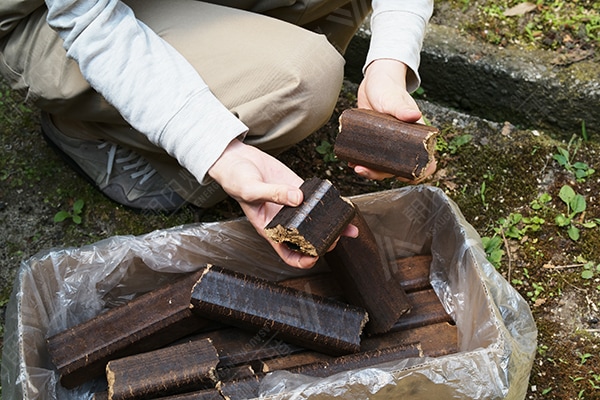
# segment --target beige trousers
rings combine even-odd
[[[330,116],[338,96],[343,76],[343,53],[351,38],[370,10],[370,0],[303,0],[294,2],[289,0],[225,0],[206,2],[191,0],[125,0],[137,17],[177,49],[196,69],[216,96],[250,128],[245,141],[273,154],[277,154],[303,139],[324,124]],[[2,73],[14,89],[21,90],[40,108],[52,114],[54,121],[61,131],[72,137],[107,140],[130,148],[144,156],[182,197],[200,206],[209,206],[224,198],[223,192],[212,187],[210,194],[171,157],[129,126],[112,106],[93,90],[83,78],[75,62],[67,58],[60,39],[45,22],[46,9],[42,6],[20,24],[11,35],[0,42]],[[281,60],[293,60],[302,67],[290,71]]]

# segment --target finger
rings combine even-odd
[[[394,176],[393,174],[377,171],[358,165],[356,165],[352,168],[354,168],[354,172],[363,177],[368,179],[379,180],[390,178]]]
[[[299,187],[277,184],[259,183],[247,188],[246,187],[244,192],[240,194],[240,197],[243,202],[249,203],[268,202],[295,207],[301,204],[303,200],[303,194]]]
[[[318,257],[314,257],[306,255],[291,249],[286,245],[282,243],[277,243],[270,241],[273,247],[282,260],[287,264],[293,267],[301,269],[309,269],[313,267],[316,263],[318,261]]]
[[[346,226],[346,227],[342,232],[341,236],[344,236],[354,238],[358,237],[359,233],[359,228],[352,224],[350,224]]]

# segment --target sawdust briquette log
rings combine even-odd
[[[369,367],[391,361],[397,361],[406,358],[420,356],[420,351],[417,343],[411,343],[407,344],[400,344],[385,348],[360,352],[353,354],[325,359],[317,353],[312,353],[313,359],[309,357],[302,359],[298,357],[294,359],[266,361],[263,366],[263,372],[267,372],[284,369],[293,373],[298,373],[318,377],[326,377],[337,373]],[[301,365],[292,365],[299,362]],[[292,366],[285,362],[291,362]]]
[[[222,396],[226,399],[236,400],[257,398],[259,395],[259,387],[260,379],[251,366],[247,365],[230,368],[227,368],[220,371],[220,380],[217,385],[217,388]]]
[[[400,317],[390,330],[393,331],[405,330],[428,325],[444,322],[453,322],[452,318],[446,311],[437,295],[433,289],[427,289],[408,294],[409,301],[413,306],[412,310],[408,313]]]
[[[322,273],[312,275],[290,278],[278,282],[280,285],[293,288],[302,291],[319,296],[331,298],[345,301],[342,290],[338,282],[332,276],[331,272],[327,271]]]
[[[368,319],[367,313],[364,309],[334,300],[312,295],[262,279],[238,273],[216,266],[207,265],[204,269],[200,278],[194,287],[191,298],[192,310],[200,316],[254,331],[265,329],[278,333],[281,339],[300,346],[330,354],[339,355],[358,351],[360,347],[360,337],[363,328]]]
[[[431,255],[416,255],[411,257],[400,258],[391,264],[391,272],[395,279],[400,285],[404,291],[408,293],[431,288],[429,275],[431,262],[432,258]],[[279,284],[290,287],[320,296],[333,298],[345,301],[340,283],[333,277],[330,271],[317,274],[287,279],[279,282]]]
[[[423,178],[428,165],[434,162],[435,140],[438,132],[436,128],[420,124],[403,122],[389,115],[365,109],[354,108],[343,111],[339,119],[339,132],[334,145],[334,152],[338,159],[411,180],[418,180]]]
[[[361,352],[339,357],[332,357],[316,352],[308,351],[270,360],[263,360],[260,372],[266,373],[278,370],[287,370],[291,372],[302,373],[315,376],[328,376],[338,372],[368,367],[389,361],[399,361],[404,358],[411,357],[436,357],[456,353],[458,349],[458,339],[456,326],[446,323],[439,323],[397,332],[391,332],[364,338],[361,344]]]
[[[312,178],[305,181],[300,188],[304,195],[304,200],[299,206],[295,207],[284,206],[269,223],[265,228],[265,232],[269,238],[278,243],[285,243],[293,249],[312,256],[321,256],[326,253],[348,224],[354,215],[354,206],[350,201],[342,197],[330,181],[317,178]]]
[[[420,351],[420,357],[437,357],[449,354],[453,354],[459,351],[458,342],[458,331],[456,325],[446,322],[441,322],[409,329],[386,333],[381,335],[365,338],[361,344],[361,351],[370,351],[397,345],[411,343],[417,343]]]
[[[210,339],[205,339],[171,346],[110,361],[107,365],[106,370],[108,385],[108,400],[123,400],[148,399],[167,395],[176,394],[214,387],[218,381],[216,369],[219,360],[217,352]]]
[[[403,288],[407,293],[426,289],[431,287],[429,274],[432,260],[432,255],[416,255],[414,256],[397,259],[393,268],[392,272],[396,279],[396,280],[400,282]]]
[[[297,346],[284,341],[280,338],[278,332],[264,327],[254,332],[248,331],[233,327],[229,327],[221,329],[202,333],[190,337],[185,341],[201,340],[210,338],[219,356],[219,362],[218,367],[222,370],[236,366],[250,363],[256,360],[268,359],[295,353],[305,351],[304,347]]]
[[[351,303],[366,309],[369,315],[369,321],[365,328],[370,333],[381,333],[390,330],[402,315],[409,311],[411,307],[407,295],[399,282],[393,277],[391,269],[378,247],[376,239],[358,207],[355,205],[355,216],[351,223],[359,228],[359,234],[357,238],[341,237],[333,250],[325,254],[325,259],[332,270],[335,278],[342,288],[345,299]]]
[[[109,310],[87,321],[59,333],[47,339],[47,347],[52,361],[59,372],[61,384],[67,388],[73,388],[93,378],[104,376],[106,364],[111,360],[161,347],[214,323],[200,318],[193,314],[190,309],[191,289],[201,275],[192,273],[184,276],[176,281],[140,296],[123,305]]]
[[[196,391],[169,396],[163,397],[159,397],[153,399],[155,400],[224,400],[224,399],[220,392],[215,388],[204,389]]]

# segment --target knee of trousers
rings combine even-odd
[[[275,90],[268,99],[258,99],[269,103],[262,105],[260,115],[254,114],[245,122],[244,113],[234,110],[251,129],[245,141],[272,153],[280,152],[299,142],[323,126],[330,118],[338,99],[342,84],[344,71],[344,60],[340,53],[328,42],[325,36],[314,34],[295,54],[279,64],[277,75],[284,75],[282,86]]]

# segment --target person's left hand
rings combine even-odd
[[[417,104],[406,88],[406,78],[408,67],[402,62],[389,59],[380,59],[372,62],[366,70],[363,80],[358,88],[357,101],[357,107],[372,110],[391,115],[404,122],[412,122],[423,123],[422,114]],[[391,174],[373,170],[359,165],[350,164],[356,173],[366,178],[377,180],[393,177]],[[437,166],[433,161],[428,167],[421,181],[434,172]],[[402,181],[412,183],[417,183],[420,181],[410,181],[405,179],[397,178]]]
[[[285,263],[291,266],[304,269],[313,267],[319,258],[302,254],[292,250],[286,245],[282,243],[276,243],[266,236],[264,228],[273,218],[284,205],[295,207],[301,204],[303,200],[303,193],[299,188],[303,182],[301,178],[277,159],[262,151],[252,146],[245,144],[238,140],[234,140],[210,169],[208,174],[219,183],[227,193],[239,203],[244,213],[257,232],[268,241]],[[358,228],[353,225],[348,225],[341,235],[354,237],[358,236]]]

